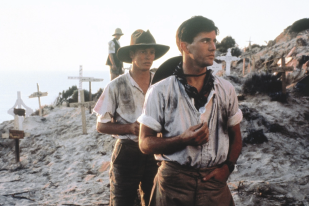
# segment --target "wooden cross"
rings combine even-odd
[[[229,75],[230,73],[231,62],[233,61],[240,60],[240,58],[232,56],[231,53],[231,48],[229,48],[226,56],[224,56],[216,57],[216,59],[222,60],[226,62],[226,74]]]
[[[90,77],[83,77],[82,80],[82,82],[89,82],[89,101],[93,100],[92,99],[91,86],[91,82],[99,82],[104,80],[105,79],[101,79]],[[89,112],[91,115],[91,105],[89,105]]]
[[[212,66],[208,66],[207,69],[209,69],[213,70],[213,74],[216,75],[218,71],[222,70],[222,64],[219,64],[214,61],[213,60],[213,65]]]
[[[85,107],[88,107],[90,105],[94,105],[95,103],[94,101],[88,102],[84,102],[84,91],[82,90],[81,92],[80,90],[81,102],[77,103],[70,103],[70,106],[80,106],[81,108],[82,124],[83,130],[83,134],[87,134],[86,124]]]
[[[46,92],[40,92],[39,90],[39,86],[37,82],[37,92],[35,92],[29,96],[29,98],[33,98],[38,97],[39,107],[39,115],[42,116],[42,111],[40,97],[42,96],[46,96],[49,94]]]
[[[80,91],[82,91],[82,84],[83,72],[82,65],[80,65],[79,74],[79,76],[77,77],[68,77],[68,79],[79,79],[78,96],[78,102],[80,102]]]
[[[242,73],[244,77],[245,69],[245,58],[243,58],[243,72]],[[244,53],[246,50],[246,48],[244,48]]]
[[[79,75],[78,77],[68,77],[68,79],[79,79],[78,97],[78,102],[81,102],[80,92],[82,91],[82,82],[89,82],[89,101],[93,100],[92,99],[91,88],[91,82],[96,82],[103,81],[103,79],[98,79],[91,77],[83,77],[83,71],[82,66],[80,66]],[[91,114],[91,104],[89,107],[89,111]]]
[[[281,67],[279,67],[271,68],[272,72],[275,72],[282,73],[282,93],[285,94],[286,94],[286,71],[293,71],[294,69],[294,67],[293,66],[287,67],[285,65],[285,57],[282,57],[281,60]]]
[[[241,55],[241,56],[243,59],[243,75],[244,77],[245,65],[245,58],[248,58],[249,60],[248,69],[248,73],[249,73],[255,69],[255,60],[252,55],[251,41],[251,37],[248,42],[249,42],[249,50],[247,55]],[[244,53],[246,50],[247,49],[244,49]],[[251,67],[251,63],[252,65],[252,70]]]
[[[17,99],[15,104],[12,108],[8,110],[8,113],[14,116],[14,128],[13,130],[9,130],[9,134],[2,134],[2,138],[7,138],[14,139],[15,141],[15,146],[16,162],[19,162],[20,160],[20,154],[19,143],[19,139],[23,139],[25,136],[29,136],[29,134],[28,133],[24,133],[22,123],[25,117],[25,116],[29,116],[33,111],[33,110],[26,106],[22,100],[21,98],[21,94],[18,90],[17,95]],[[23,106],[27,109],[26,110],[21,108],[21,106]],[[17,106],[19,108],[14,108]]]

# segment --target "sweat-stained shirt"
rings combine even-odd
[[[139,86],[134,80],[128,72],[116,78],[109,83],[105,88],[103,92],[97,102],[93,110],[97,115],[97,122],[105,123],[109,122],[113,119],[119,124],[127,124],[136,122],[137,118],[142,114],[142,110],[145,97],[145,95],[142,90]],[[138,141],[138,136],[131,134],[126,134],[124,135],[112,135],[115,137],[121,139],[130,139],[136,142]],[[151,77],[150,81],[151,83],[153,77],[153,73],[151,73]]]
[[[202,168],[211,167],[223,163],[227,158],[229,147],[228,127],[234,126],[241,122],[242,118],[242,113],[238,106],[238,101],[234,87],[225,79],[215,76],[214,87],[209,96],[206,105],[197,110],[194,105],[194,99],[191,100],[185,90],[184,86],[173,76],[171,76],[151,86],[147,92],[142,115],[138,119],[139,122],[159,133],[162,133],[163,138],[173,137],[181,134],[190,127],[207,121],[209,129],[209,141],[203,145],[199,146],[188,146],[182,150],[176,152],[172,154],[155,154],[156,160],[175,161],[182,165],[190,166],[196,168]]]

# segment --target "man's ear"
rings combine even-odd
[[[180,45],[181,50],[187,54],[190,53],[188,49],[188,45],[190,45],[186,42],[182,42],[181,40]]]

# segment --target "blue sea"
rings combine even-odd
[[[0,78],[0,83],[2,90],[0,93],[0,124],[4,121],[11,120],[15,118],[6,112],[13,107],[17,99],[17,92],[20,91],[23,102],[34,111],[39,108],[38,98],[28,98],[32,93],[37,92],[37,82],[41,92],[48,92],[48,96],[41,97],[41,105],[49,105],[53,103],[58,96],[60,92],[67,89],[75,84],[78,88],[79,82],[77,79],[68,79],[68,76],[79,76],[79,70],[74,71],[1,71]],[[89,71],[83,70],[83,77],[91,77],[105,79],[100,82],[92,82],[91,85],[92,93],[97,92],[100,88],[104,88],[110,81],[110,77],[108,68],[101,71]],[[88,90],[89,90],[89,82],[83,82],[82,88]]]

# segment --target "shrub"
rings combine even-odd
[[[236,56],[239,57],[242,53],[242,51],[237,47],[233,47],[231,51],[232,56]]]
[[[69,89],[65,91],[63,89],[62,95],[62,99],[66,99],[71,96],[74,92],[74,91],[78,90],[77,86],[73,85],[75,86],[69,87]]]
[[[227,49],[235,46],[236,42],[235,41],[231,36],[229,36],[225,37],[224,39],[222,39],[221,43],[218,43],[217,45],[217,49],[221,52],[227,52]]]
[[[265,142],[268,142],[268,140],[264,133],[262,129],[258,130],[253,130],[249,131],[249,132],[248,136],[243,139],[243,142],[249,144],[261,144]]]
[[[305,30],[309,29],[309,18],[304,18],[299,20],[298,20],[293,23],[291,27],[291,31],[297,32],[297,33],[302,31]]]
[[[78,102],[78,90],[75,90],[73,93],[72,98],[71,96],[70,100],[71,98],[70,103],[73,102]],[[89,101],[89,91],[87,90],[83,90],[84,92],[84,99],[85,103],[87,101]]]
[[[243,93],[248,94],[255,95],[253,94],[260,93],[269,94],[273,93],[280,92],[282,88],[282,84],[280,80],[275,76],[269,73],[263,73],[259,74],[255,73],[253,75],[248,77],[245,81],[242,88],[243,92]]]

